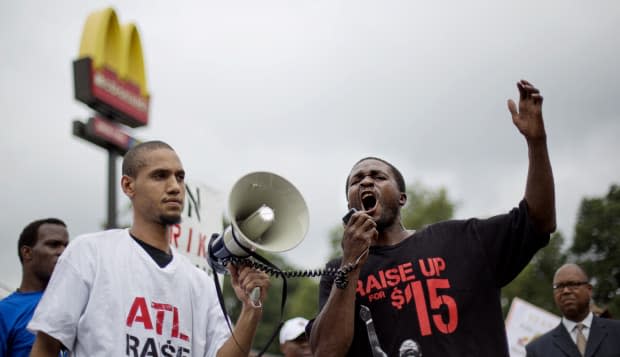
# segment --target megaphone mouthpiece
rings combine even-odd
[[[271,226],[274,221],[275,217],[274,211],[269,207],[265,203],[239,224],[239,227],[244,236],[257,243],[260,243],[263,235]]]

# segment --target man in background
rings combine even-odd
[[[18,254],[22,267],[22,279],[19,288],[0,302],[0,356],[20,357],[29,355],[36,336],[26,329],[49,281],[59,256],[63,252],[69,241],[67,228],[64,222],[56,218],[48,218],[33,221],[24,228],[18,240]]]
[[[581,267],[575,264],[565,264],[556,271],[553,282],[553,296],[556,304],[562,313],[562,321],[557,327],[526,345],[527,357],[548,356],[594,356],[598,357],[613,356],[620,356],[620,321],[607,319],[594,316],[590,308],[592,292],[592,286],[586,273]]]
[[[285,322],[280,331],[279,339],[280,343],[280,349],[285,357],[305,357],[312,356],[312,354],[305,331],[308,320],[302,317],[296,317],[290,319]]]

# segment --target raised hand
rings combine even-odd
[[[546,137],[542,115],[542,107],[543,99],[539,90],[526,80],[521,80],[516,84],[520,94],[518,107],[512,99],[508,99],[508,108],[512,116],[513,123],[528,141],[544,140]]]

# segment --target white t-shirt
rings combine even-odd
[[[222,311],[219,305],[213,280],[204,272],[193,266],[188,259],[174,251],[172,261],[161,269],[144,249],[132,239],[126,229],[100,232],[81,236],[71,242],[60,258],[47,288],[28,327],[32,331],[42,331],[58,340],[76,356],[176,356],[214,356],[230,334]]]

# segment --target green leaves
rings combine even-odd
[[[593,286],[593,302],[597,305],[607,308],[613,317],[620,316],[620,186],[613,184],[606,195],[602,197],[584,198],[579,208],[574,238],[571,246],[566,250],[562,250],[564,240],[559,232],[553,235],[550,244],[536,254],[526,269],[511,283],[502,290],[502,304],[505,314],[513,297],[517,296],[547,310],[559,314],[559,310],[555,306],[552,296],[551,287],[554,273],[561,265],[567,262],[574,262],[582,266],[589,275]]]
[[[419,229],[429,224],[450,219],[453,217],[456,204],[449,199],[445,188],[441,187],[435,190],[427,187],[420,182],[415,182],[407,191],[407,202],[401,212],[401,216],[403,224],[407,229]]]
[[[510,283],[502,289],[502,308],[505,316],[507,313],[513,298],[518,297],[555,314],[560,315],[560,311],[555,305],[552,293],[552,287],[553,277],[557,269],[566,262],[566,255],[562,253],[562,248],[564,244],[564,238],[560,232],[556,232],[552,236],[549,244],[538,252],[522,272]]]
[[[606,196],[598,198],[586,198],[582,200],[575,229],[575,237],[570,251],[577,263],[583,266],[589,274],[594,286],[593,291],[593,298],[596,304],[608,307],[610,314],[615,317],[620,316],[620,186],[614,184],[610,188]]]

